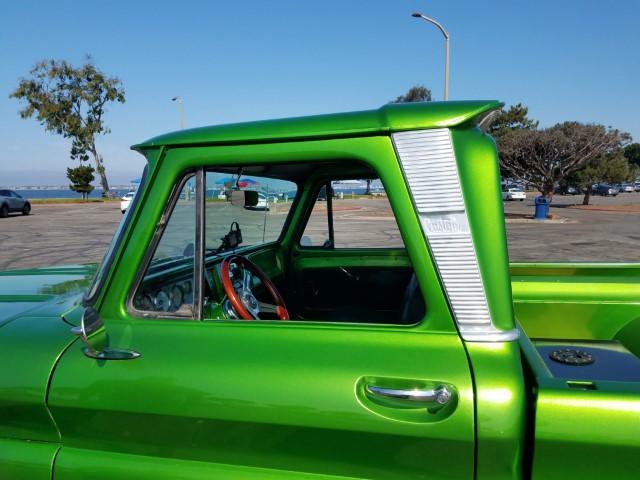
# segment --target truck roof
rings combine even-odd
[[[375,110],[320,115],[209,126],[172,132],[152,138],[142,143],[132,146],[133,150],[139,150],[163,146],[187,146],[219,144],[263,143],[268,142],[387,134],[393,132],[406,130],[451,127],[465,123],[484,113],[502,107],[501,103],[495,100],[478,100],[472,101],[425,102],[396,104],[388,104]]]

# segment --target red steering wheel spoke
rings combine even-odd
[[[244,257],[237,255],[232,255],[225,258],[221,264],[221,277],[223,288],[232,307],[239,317],[246,320],[258,319],[260,313],[274,313],[279,320],[289,320],[289,315],[282,297],[269,277],[257,266],[252,262]],[[257,277],[265,288],[273,303],[260,302],[256,299],[251,291],[252,277]],[[231,264],[242,269],[242,282],[241,292],[237,291],[232,280],[232,273]]]

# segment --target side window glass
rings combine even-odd
[[[354,248],[405,248],[385,190],[380,180],[375,178],[366,180],[335,180],[331,182],[331,192],[327,193],[325,187],[321,188],[299,244],[304,247],[318,247],[339,249]],[[329,203],[327,195],[332,195]]]
[[[331,248],[331,242],[329,234],[328,209],[326,191],[326,186],[322,186],[318,194],[311,213],[308,220],[303,234],[300,241],[300,245],[304,247],[318,247]]]
[[[207,253],[219,253],[237,248],[256,246],[276,241],[281,235],[293,201],[297,194],[297,185],[290,181],[256,175],[221,172],[209,170],[206,174],[205,244]],[[233,205],[231,201],[233,192],[245,192],[253,201],[251,205]],[[230,231],[240,231],[239,235],[233,237],[240,243],[232,246],[225,243]]]
[[[139,310],[157,312],[178,312],[191,315],[193,304],[193,288],[196,228],[196,209],[195,176],[190,176],[183,185],[141,284],[134,298],[134,306]]]

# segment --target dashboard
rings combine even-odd
[[[135,308],[142,311],[163,312],[174,312],[180,309],[184,305],[193,305],[193,291],[192,278],[179,280],[171,281],[161,285],[154,285],[144,286],[136,295],[133,302]]]
[[[146,275],[133,298],[133,307],[140,312],[156,312],[164,314],[178,312],[191,315],[194,302],[193,271],[193,266],[188,263],[176,262],[168,268],[160,268]],[[226,298],[220,279],[220,258],[216,257],[205,264],[205,297],[213,304],[218,304]],[[265,272],[269,273],[278,271],[276,258],[271,251],[266,251],[250,257],[253,261],[257,255]],[[242,272],[232,264],[230,274],[234,288],[239,292],[242,288]]]

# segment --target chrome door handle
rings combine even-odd
[[[442,385],[435,388],[426,390],[414,389],[410,390],[400,389],[393,389],[367,385],[366,390],[368,394],[384,397],[396,400],[405,400],[409,402],[421,403],[430,406],[444,406],[452,399],[452,393],[446,386]]]

